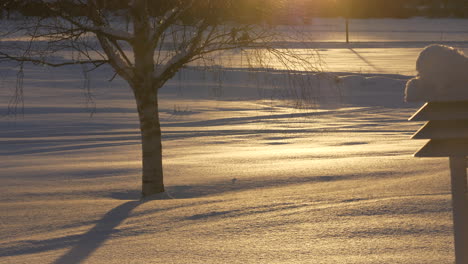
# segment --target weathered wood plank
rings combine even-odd
[[[466,159],[465,155],[460,157],[450,157],[451,182],[452,196],[454,231],[455,244],[456,264],[464,264],[468,263],[468,222],[468,202],[466,197],[467,181]]]
[[[431,102],[427,103],[416,112],[413,116],[409,118],[409,121],[418,121],[441,120],[461,120],[468,119],[468,101],[450,101],[446,102]]]
[[[413,155],[416,157],[445,157],[464,156],[468,156],[468,139],[435,139],[431,140],[417,152]]]
[[[432,120],[427,123],[415,133],[412,137],[412,139],[457,139],[468,138],[468,120]]]

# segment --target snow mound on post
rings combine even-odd
[[[427,47],[420,53],[416,63],[416,69],[418,73],[416,77],[408,81],[406,85],[405,100],[409,102],[426,101],[453,101],[468,100],[468,58],[461,51],[451,47],[442,45],[432,45]]]

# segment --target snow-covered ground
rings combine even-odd
[[[122,81],[107,82],[113,76],[106,67],[92,74],[91,83],[96,111],[91,118],[78,68],[53,69],[34,67],[26,68],[24,115],[0,117],[0,263],[393,263],[454,263],[449,177],[446,159],[418,159],[411,156],[424,142],[408,139],[422,124],[406,121],[420,105],[403,103],[405,83],[414,72],[417,55],[428,42],[399,42],[359,43],[353,50],[330,41],[317,43],[331,72],[342,72],[335,74],[308,74],[305,86],[288,88],[284,72],[277,70],[254,72],[234,66],[221,72],[202,72],[187,68],[163,88],[160,108],[163,125],[164,165],[167,189],[174,199],[139,202],[140,174],[140,147],[137,115],[130,90]],[[9,64],[0,64],[0,107],[5,113],[14,85],[14,71]],[[387,70],[358,69],[360,64]],[[305,105],[297,98],[308,98],[311,104]]]

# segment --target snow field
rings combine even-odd
[[[128,89],[119,82],[104,86],[105,80],[94,79],[97,111],[91,119],[83,107],[72,106],[82,100],[80,82],[69,80],[65,69],[59,82],[71,84],[57,107],[51,107],[48,102],[58,97],[54,87],[48,87],[46,82],[34,81],[42,96],[34,99],[35,103],[26,105],[24,117],[2,119],[0,176],[1,238],[0,261],[8,263],[310,263],[451,263],[452,247],[450,197],[447,167],[444,159],[415,159],[410,156],[422,143],[408,138],[419,125],[405,121],[416,109],[402,104],[405,77],[396,78],[347,75],[331,81],[317,77],[325,91],[339,91],[343,94],[338,101],[335,92],[324,93],[313,101],[322,108],[298,109],[292,107],[295,98],[280,100],[261,99],[255,85],[247,89],[240,80],[247,80],[248,72],[228,72],[218,99],[212,95],[213,79],[208,76],[196,78],[196,71],[186,73],[184,80],[171,82],[162,94],[161,115],[163,122],[165,170],[167,190],[175,199],[138,202],[140,149],[137,119]],[[195,100],[193,89],[204,87]],[[332,89],[325,88],[324,83],[338,85]],[[276,93],[272,88],[259,94]],[[238,102],[239,94],[248,99]]]
[[[254,71],[231,65],[223,72],[202,73],[193,68],[185,69],[161,91],[160,109],[163,126],[164,163],[167,190],[174,199],[139,201],[141,158],[137,115],[130,91],[122,81],[107,82],[113,74],[104,67],[90,77],[96,110],[92,118],[89,114],[94,104],[85,99],[82,79],[77,68],[50,69],[37,67],[26,69],[24,115],[1,117],[0,125],[0,263],[325,263],[453,263],[453,243],[449,176],[446,159],[416,159],[411,156],[425,142],[408,139],[423,124],[406,121],[420,105],[403,103],[405,84],[414,70],[416,57],[423,48],[422,44],[383,42],[379,48],[356,46],[352,49],[335,48],[333,43],[320,43],[329,65],[341,65],[331,72],[345,73],[299,75],[293,78],[304,85],[293,87],[287,85],[290,81],[282,70]],[[3,63],[0,67],[0,108],[6,109],[14,84],[14,69]],[[359,65],[367,65],[365,70],[358,70]]]

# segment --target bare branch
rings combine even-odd
[[[43,65],[54,67],[58,67],[70,65],[75,65],[92,64],[96,66],[100,66],[110,62],[107,60],[83,60],[79,61],[79,60],[59,63],[55,63],[47,61],[43,59],[39,59],[23,56],[12,56],[3,52],[0,51],[0,60],[6,60],[20,62],[29,62],[34,64]]]
[[[88,3],[91,15],[89,17],[92,21],[94,25],[89,25],[85,23],[80,22],[79,19],[83,17],[77,17],[69,13],[73,10],[68,10],[64,8],[58,8],[50,4],[50,10],[54,12],[55,15],[62,18],[77,27],[81,30],[86,32],[90,32],[101,35],[114,40],[122,40],[130,42],[134,40],[134,35],[128,32],[123,30],[119,30],[111,27],[109,23],[106,23],[102,16],[99,14],[99,10],[94,0],[90,0]]]
[[[173,77],[176,72],[187,63],[191,61],[193,57],[200,53],[201,49],[200,49],[203,38],[204,33],[209,26],[208,22],[205,20],[200,22],[196,33],[194,37],[187,42],[181,44],[185,47],[179,49],[179,52],[163,65],[158,65],[153,74],[154,79],[161,79],[165,81]]]

